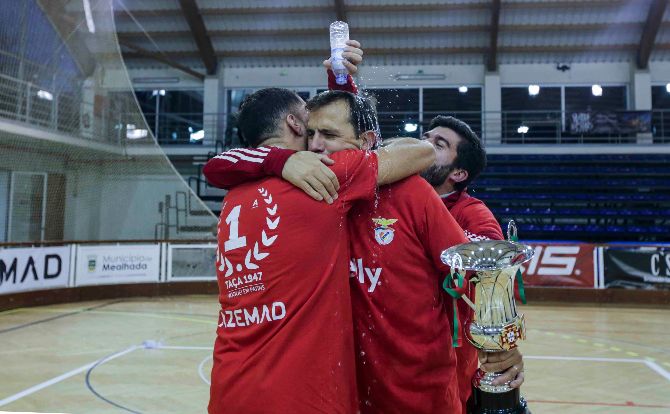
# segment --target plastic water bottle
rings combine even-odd
[[[347,22],[337,21],[330,24],[330,35],[331,57],[331,65],[336,78],[336,83],[340,85],[344,85],[347,83],[348,71],[343,64],[343,58],[342,56],[343,50],[346,46],[346,41],[349,40],[349,30]]]

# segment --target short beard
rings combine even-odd
[[[454,169],[451,165],[440,166],[433,164],[421,173],[421,177],[425,179],[432,187],[437,187],[443,184],[447,179],[449,175]]]

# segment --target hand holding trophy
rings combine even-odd
[[[469,279],[475,286],[476,295],[474,304],[468,301],[474,310],[474,317],[464,328],[467,339],[477,348],[486,352],[497,352],[508,351],[517,347],[519,341],[525,338],[524,316],[517,312],[514,294],[514,278],[520,278],[520,266],[532,258],[534,252],[531,247],[516,242],[516,226],[511,221],[508,228],[508,241],[492,240],[473,242],[455,246],[441,253],[441,261],[455,269],[471,270],[477,272]],[[474,392],[474,414],[519,414],[527,412],[527,403],[520,395],[519,389],[513,389],[507,384],[494,386],[493,381],[503,373],[487,373],[479,369],[473,378]]]

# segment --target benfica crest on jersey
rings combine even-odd
[[[390,227],[392,225],[399,220],[397,219],[374,218],[376,219],[372,219],[376,226],[374,230],[375,236],[375,240],[381,245],[388,245],[393,241],[394,237],[394,229]]]

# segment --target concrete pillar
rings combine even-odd
[[[651,75],[648,70],[639,70],[633,69],[631,73],[630,92],[630,96],[631,110],[642,111],[650,111],[652,108],[652,98]],[[651,132],[647,133],[637,133],[637,144],[653,144],[653,137]]]
[[[218,75],[206,77],[204,81],[203,110],[203,126],[205,134],[203,146],[208,147],[214,147],[217,140],[223,140],[225,115],[225,92],[222,86],[223,82]]]
[[[501,94],[501,87],[500,76],[498,72],[490,72],[485,74],[484,81],[484,106],[482,138],[486,146],[491,145],[500,144],[502,135]]]

